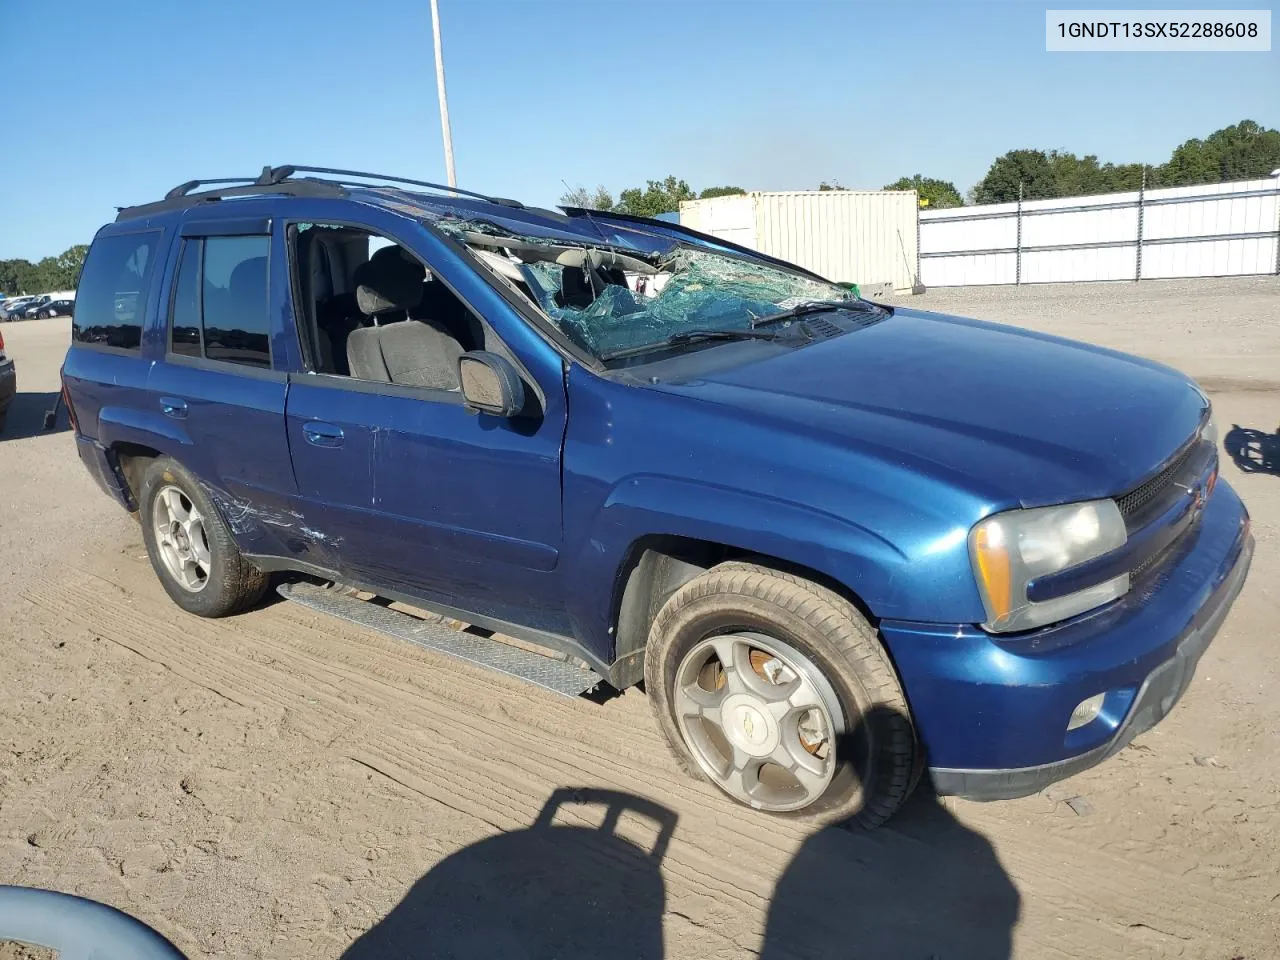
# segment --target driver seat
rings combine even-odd
[[[458,362],[464,351],[458,340],[442,325],[431,320],[407,320],[408,312],[419,304],[426,272],[422,264],[397,245],[379,250],[355,271],[356,301],[359,311],[373,323],[353,330],[347,339],[346,350],[351,376],[359,379],[448,391],[460,390]]]

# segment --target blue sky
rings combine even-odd
[[[1043,2],[805,2],[801,0],[595,0],[439,0],[459,185],[545,204],[556,202],[565,182],[620,189],[674,172],[696,188],[730,183],[750,189],[812,189],[823,179],[872,189],[912,172],[953,180],[962,192],[980,178],[995,155],[1016,147],[1064,148],[1117,161],[1162,162],[1176,144],[1245,118],[1280,127],[1280,53],[1223,54],[1045,53]],[[151,200],[184,179],[247,174],[283,162],[369,169],[434,180],[444,180],[428,0],[317,0],[281,5],[255,0],[0,0],[0,29],[6,41],[37,40],[20,58],[7,51],[2,99],[8,139],[0,169],[0,258],[47,256],[87,239],[121,205]]]

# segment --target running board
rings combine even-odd
[[[524,680],[551,692],[570,697],[576,697],[594,688],[603,678],[586,668],[540,655],[518,647],[451,628],[443,624],[418,618],[329,588],[307,583],[284,583],[276,591],[287,600],[470,664],[481,666]]]

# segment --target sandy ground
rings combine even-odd
[[[1280,477],[1223,469],[1253,511],[1259,548],[1250,581],[1184,699],[1168,720],[1104,765],[1025,800],[981,805],[920,795],[887,827],[870,834],[817,831],[745,811],[676,772],[637,691],[601,705],[556,697],[281,602],[220,623],[191,618],[169,603],[146,563],[138,526],[100,494],[76,459],[69,433],[37,434],[41,412],[51,402],[68,327],[65,319],[2,326],[22,389],[0,447],[0,880],[58,888],[109,902],[156,926],[193,957],[666,956],[676,958],[796,957],[1259,958],[1280,956],[1280,646],[1276,641]],[[1241,281],[929,292],[918,305],[1024,324],[1147,354],[1199,376],[1214,396],[1221,422],[1274,431],[1280,423],[1280,282]],[[595,789],[619,791],[631,809],[610,825]]]

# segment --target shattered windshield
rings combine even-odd
[[[597,357],[639,352],[647,345],[661,346],[673,337],[692,332],[749,330],[761,319],[813,301],[849,301],[852,296],[848,289],[761,263],[648,235],[637,235],[635,243],[611,242],[594,246],[584,239],[571,241],[515,233],[483,220],[440,218],[435,225],[469,246],[487,267],[507,279],[540,308],[569,338]],[[623,235],[604,228],[601,235],[621,242]]]

